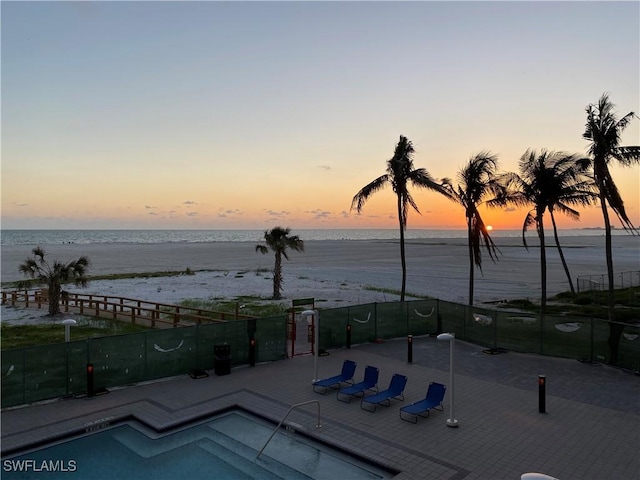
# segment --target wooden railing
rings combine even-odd
[[[251,316],[239,314],[239,308],[233,313],[215,311],[147,301],[123,297],[100,295],[91,295],[76,293],[65,292],[61,295],[60,304],[60,311],[66,313],[74,313],[102,318],[110,318],[114,320],[129,321],[134,324],[138,323],[148,325],[154,328],[189,326],[196,324],[255,318]],[[48,299],[47,290],[22,290],[2,291],[2,304],[6,305],[42,308],[48,308]]]

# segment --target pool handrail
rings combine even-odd
[[[318,408],[317,409],[317,419],[316,428],[321,428],[320,417],[320,402],[317,400],[311,400],[295,404],[290,407],[285,415],[275,428],[271,434],[269,438],[260,450],[256,456],[255,461],[256,461],[269,443],[275,434],[277,432],[293,409],[298,407],[306,405],[312,403],[316,403]]]

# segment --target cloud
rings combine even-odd
[[[266,213],[271,216],[274,217],[285,217],[289,215],[290,215],[291,212],[287,211],[279,211],[267,210]]]
[[[333,168],[329,165],[317,165],[317,168],[324,169],[322,170],[328,171],[332,169]]]
[[[340,215],[344,218],[348,218],[350,214],[346,211],[344,210],[340,212]]]
[[[190,217],[194,217],[198,215],[198,212],[193,212],[194,211],[190,212],[186,212],[186,216]]]
[[[29,206],[30,205],[26,203],[22,203],[12,202],[11,204],[17,207],[19,207],[21,208]]]
[[[156,216],[159,214],[156,212],[149,212],[146,214]]]
[[[147,205],[146,204],[144,208],[147,209],[155,209],[158,207]]]
[[[239,209],[228,209],[220,208],[219,210],[218,217],[221,218],[226,218],[230,216],[242,215],[242,211]]]
[[[311,211],[306,211],[303,213],[308,213],[313,215],[315,219],[319,219],[328,218],[331,216],[332,212],[328,211],[324,211],[319,209],[316,209]]]
[[[197,205],[197,202],[189,200],[182,202],[183,205]]]

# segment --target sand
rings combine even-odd
[[[175,303],[185,299],[234,298],[243,295],[269,297],[272,293],[273,254],[263,255],[255,252],[255,242],[213,242],[181,244],[129,244],[53,245],[44,247],[48,257],[66,262],[85,254],[91,261],[89,275],[119,273],[193,270],[195,274],[170,277],[92,281],[85,290],[70,286],[69,291],[136,298],[165,303]],[[305,241],[305,253],[290,252],[289,259],[283,262],[284,280],[283,301],[288,302],[294,298],[316,297],[318,307],[325,308],[355,304],[398,300],[399,296],[388,291],[399,291],[401,286],[401,271],[398,240],[328,241]],[[423,239],[406,242],[407,268],[407,300],[419,296],[427,296],[460,303],[467,303],[469,270],[466,241],[462,239]],[[519,298],[539,299],[541,295],[539,247],[533,238],[528,251],[517,238],[495,238],[502,254],[495,263],[485,254],[482,273],[476,270],[475,303],[479,304]],[[601,275],[606,273],[604,235],[560,238],[573,280],[579,275]],[[640,271],[640,237],[628,235],[615,235],[612,240],[615,272]],[[30,255],[31,246],[2,246],[2,283],[23,279],[17,266]],[[568,282],[555,248],[547,248],[548,296],[569,290]],[[5,320],[16,313],[3,308],[1,317]],[[369,287],[387,290],[377,292]]]

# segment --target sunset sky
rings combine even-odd
[[[516,171],[519,157],[529,148],[586,153],[587,143],[583,138],[586,106],[608,91],[619,115],[640,111],[640,2],[1,2],[2,41],[2,228],[62,228],[259,229],[280,225],[296,228],[397,228],[393,191],[375,194],[360,215],[349,211],[353,194],[383,172],[400,135],[408,136],[415,148],[414,166],[426,168],[434,178],[453,177],[471,155],[486,149],[499,155],[501,171]],[[464,228],[463,209],[434,193],[412,190],[422,214],[409,213],[409,228]],[[634,225],[640,224],[640,168],[612,169]],[[496,228],[520,228],[526,212],[483,210],[486,221]],[[602,226],[601,211],[596,206],[582,211],[580,223],[559,217],[562,229]],[[635,119],[623,135],[623,145],[640,145],[640,120]]]

